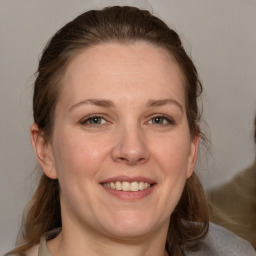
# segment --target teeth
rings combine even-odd
[[[122,186],[121,181],[120,183],[119,181],[115,183],[116,190],[122,190]]]
[[[130,191],[130,187],[131,187],[129,182],[122,182],[122,190],[125,191]]]
[[[139,186],[138,182],[132,182],[130,186],[130,190],[133,191],[138,191],[139,190]]]
[[[126,181],[122,182],[118,181],[116,182],[104,183],[103,186],[114,190],[130,191],[134,192],[141,191],[150,187],[151,185],[149,183],[141,181],[139,182],[136,181],[132,182],[128,182]]]
[[[144,188],[145,183],[143,182],[139,182],[138,187],[139,185],[139,190],[143,190]]]
[[[114,182],[110,182],[110,187],[111,189],[115,189],[116,187],[115,183]]]

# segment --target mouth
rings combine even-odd
[[[112,195],[121,199],[128,200],[135,200],[142,199],[146,197],[151,194],[155,187],[156,187],[157,183],[150,179],[143,177],[133,177],[123,176],[120,176],[116,177],[110,178],[101,182],[100,185],[108,192]]]
[[[138,181],[129,182],[127,181],[115,181],[110,182],[104,182],[102,185],[106,188],[113,190],[129,192],[136,192],[145,190],[150,188],[150,187],[154,185],[149,183],[150,182]]]

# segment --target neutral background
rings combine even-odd
[[[253,140],[253,120],[256,109],[256,0],[250,0],[189,0],[185,1],[171,0],[128,1],[44,0],[0,0],[0,7],[0,151],[0,255],[13,247],[22,215],[22,210],[32,193],[37,176],[35,170],[36,161],[30,145],[29,132],[29,126],[32,121],[31,100],[34,77],[41,51],[48,40],[58,28],[85,10],[92,8],[100,8],[110,4],[133,5],[149,9],[153,8],[154,13],[176,29],[181,36],[188,52],[192,57],[197,67],[205,89],[203,98],[204,116],[208,126],[204,125],[213,145],[207,154],[202,151],[198,171],[206,188],[214,187],[230,179],[238,172],[250,165],[254,160],[255,152]]]

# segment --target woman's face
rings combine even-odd
[[[184,80],[179,67],[167,51],[145,43],[144,42],[127,44],[109,43],[97,45],[80,53],[71,61],[63,78],[62,88],[56,108],[53,135],[47,151],[53,162],[52,168],[42,166],[45,172],[50,178],[58,178],[61,189],[61,201],[63,228],[67,227],[81,229],[92,232],[93,234],[127,238],[143,236],[161,230],[167,231],[170,216],[178,202],[181,196],[186,180],[192,173],[196,158],[198,137],[191,139],[186,114],[184,88]]]

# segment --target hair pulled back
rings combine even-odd
[[[138,9],[134,7],[123,7],[116,6],[105,8],[101,10],[92,10],[82,14],[67,24],[56,33],[45,47],[40,61],[34,86],[33,107],[34,120],[47,141],[51,139],[54,122],[54,116],[55,108],[61,89],[63,75],[70,61],[81,51],[95,45],[108,42],[130,43],[141,41],[166,49],[174,58],[182,70],[185,81],[186,113],[191,136],[200,135],[198,123],[200,118],[200,113],[197,102],[198,97],[202,91],[202,87],[195,66],[184,50],[179,36],[162,21],[147,11]],[[170,255],[183,255],[183,248],[190,246],[190,250],[202,238],[206,235],[208,228],[208,213],[204,193],[195,172],[186,182],[182,197],[171,216],[166,244],[166,248]],[[23,225],[23,236],[25,244],[11,252],[20,255],[25,255],[25,251],[38,243],[42,234],[61,225],[61,218],[59,192],[59,185],[57,180],[52,180],[43,174],[36,191],[28,206]]]

